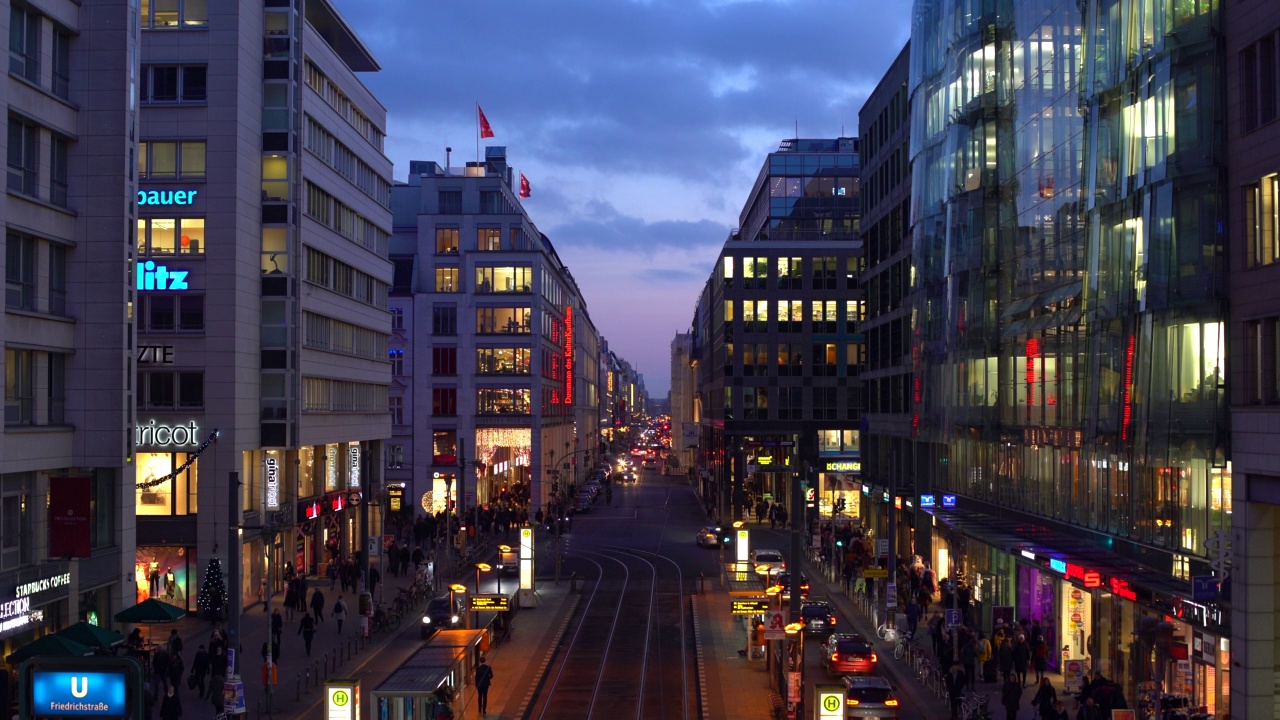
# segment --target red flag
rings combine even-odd
[[[531,189],[530,184],[526,177],[521,172],[520,179],[520,183],[519,198],[527,198],[531,197]]]
[[[479,105],[477,105],[478,116],[480,129],[480,135],[481,139],[494,137],[494,133],[485,115]]]

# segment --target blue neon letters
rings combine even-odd
[[[32,672],[32,703],[35,716],[45,716],[125,717],[128,713],[126,702],[126,674],[118,672],[68,671],[37,670]]]
[[[147,191],[139,190],[137,194],[139,206],[151,205],[155,206],[192,205],[199,190],[163,190],[159,191],[153,190]]]
[[[157,265],[154,261],[148,260],[139,265],[136,283],[136,289],[140,291],[147,290],[169,290],[173,291],[189,289],[187,281],[188,271],[176,270],[170,270],[164,265]]]

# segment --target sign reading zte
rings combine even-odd
[[[60,671],[34,670],[32,677],[32,708],[36,717],[48,716],[125,717],[128,713],[126,702],[126,677],[122,672]]]
[[[184,270],[170,270],[164,265],[157,265],[154,261],[148,260],[139,265],[136,282],[136,289],[140,291],[163,290],[175,291],[184,290],[189,290],[187,279],[189,272]]]

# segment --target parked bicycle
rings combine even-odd
[[[902,631],[898,636],[894,651],[894,658],[900,660],[909,655],[911,651],[911,644],[912,634],[908,631]]]
[[[393,632],[399,628],[401,621],[401,614],[390,609],[385,608],[380,604],[376,604],[374,610],[371,625],[374,632]]]
[[[971,693],[962,701],[960,716],[962,720],[991,720],[989,705],[991,699],[990,695],[979,695],[975,693]]]

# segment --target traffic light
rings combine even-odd
[[[721,535],[722,541],[725,544],[731,543],[732,539],[731,534],[727,532],[724,528],[718,527],[716,529],[717,534]]]

